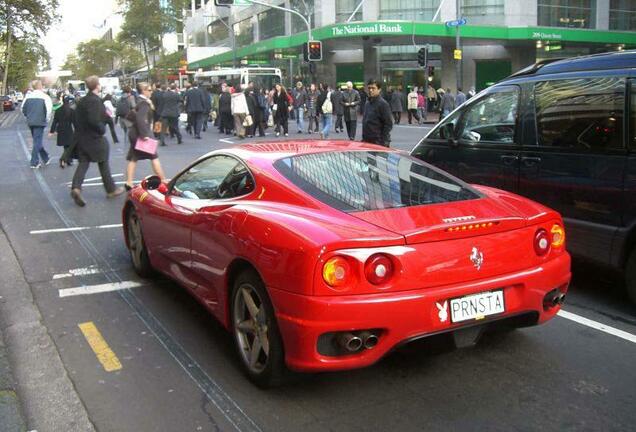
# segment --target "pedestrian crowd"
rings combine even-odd
[[[177,144],[183,144],[180,122],[184,124],[186,133],[199,140],[211,122],[221,134],[234,135],[241,139],[265,135],[266,128],[273,128],[276,136],[289,136],[290,119],[298,134],[319,134],[321,139],[327,139],[333,129],[337,133],[345,132],[350,140],[355,140],[359,114],[362,118],[362,141],[390,147],[392,125],[401,123],[403,111],[407,113],[408,124],[421,124],[432,113],[438,112],[440,120],[476,93],[473,88],[465,95],[460,87],[454,96],[449,88],[436,90],[430,84],[426,90],[417,87],[409,88],[405,97],[401,87],[383,88],[382,82],[372,79],[367,82],[366,89],[355,89],[352,82],[334,87],[327,83],[311,84],[307,87],[299,80],[290,92],[279,82],[270,89],[257,87],[252,82],[239,87],[225,82],[213,88],[186,81],[183,91],[176,85],[137,83],[136,88],[125,87],[117,99],[108,93],[103,98],[98,76],[90,76],[85,81],[88,93],[82,97],[67,90],[58,93],[55,105],[39,81],[34,80],[21,108],[32,134],[33,144],[30,166],[34,169],[50,164],[50,157],[43,145],[44,129],[51,123],[49,136],[56,136],[57,145],[64,148],[59,164],[61,168],[73,165],[74,160],[78,161],[71,185],[71,196],[76,204],[83,207],[86,203],[80,192],[90,162],[98,165],[107,197],[115,197],[132,188],[136,165],[141,160],[149,160],[154,173],[164,180],[165,176],[159,161],[157,146],[167,146],[168,137],[177,139]],[[115,124],[120,126],[128,140],[127,164],[125,187],[117,187],[111,175],[109,161],[110,146],[104,135],[109,131],[113,144],[119,143]]]

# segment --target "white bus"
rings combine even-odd
[[[282,82],[282,75],[280,69],[276,68],[260,67],[245,67],[233,69],[220,69],[195,73],[195,79],[204,85],[218,85],[225,82],[239,90],[241,85],[246,85],[250,82],[254,82],[254,86],[260,89],[264,88],[269,90],[276,84]]]

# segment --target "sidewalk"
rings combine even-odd
[[[19,263],[0,223],[0,274],[4,275],[0,288],[0,331],[5,342],[0,345],[0,432],[11,431],[26,431],[27,427],[42,432],[94,432],[94,428],[82,403],[69,377],[56,348],[42,320],[39,310],[33,301],[30,287],[25,278]]]
[[[22,412],[22,408],[16,392],[16,383],[11,370],[9,363],[8,353],[2,337],[2,333],[0,330],[0,431],[5,432],[21,432],[26,431],[26,424]],[[0,298],[0,302],[4,299]]]

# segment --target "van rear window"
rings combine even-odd
[[[348,212],[376,210],[468,200],[480,198],[480,194],[469,186],[408,155],[394,152],[351,151],[307,154],[280,159],[274,163],[275,168],[291,182],[315,198],[337,209]]]

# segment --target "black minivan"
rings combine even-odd
[[[626,51],[538,63],[522,70],[474,96],[441,121],[412,151],[413,155],[471,183],[487,185],[514,192],[542,203],[560,212],[565,220],[569,251],[576,257],[618,270],[624,274],[630,298],[636,303],[636,51]]]

